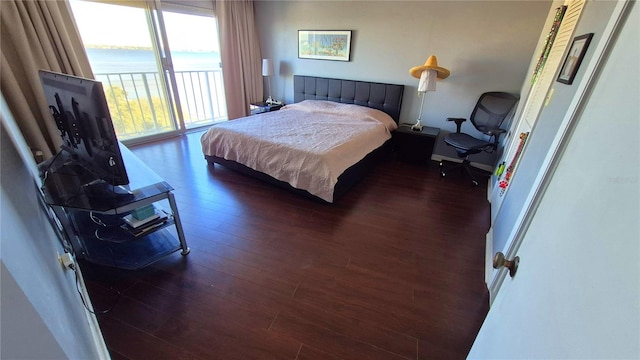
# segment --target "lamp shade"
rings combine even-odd
[[[412,67],[410,70],[411,75],[416,78],[420,78],[423,71],[426,70],[436,70],[438,79],[446,79],[450,75],[450,71],[442,67],[438,66],[437,59],[435,55],[431,55],[427,60],[424,65]]]
[[[271,59],[263,59],[262,62],[262,75],[265,76],[272,76],[273,74],[273,64]]]
[[[418,87],[418,92],[435,91],[436,89],[436,85],[437,71],[432,69],[430,70],[423,70],[420,79]]]

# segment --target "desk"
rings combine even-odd
[[[135,156],[128,148],[120,143],[120,149],[130,182],[125,188],[130,191],[132,195],[122,196],[99,194],[84,190],[87,183],[91,182],[91,176],[70,161],[68,154],[61,152],[52,164],[44,163],[40,165],[43,176],[45,201],[54,211],[71,242],[76,256],[98,264],[127,269],[140,269],[178,250],[185,256],[190,252],[186,242],[172,187]],[[134,210],[151,204],[159,210],[168,205],[166,221],[137,236],[128,231],[123,218]]]
[[[412,130],[410,125],[400,125],[397,130],[393,133],[393,140],[394,148],[398,153],[401,160],[413,163],[424,164],[430,161],[434,145],[440,131],[439,128],[424,126],[421,131],[416,131]]]

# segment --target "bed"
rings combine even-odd
[[[331,203],[336,201],[360,180],[378,160],[398,123],[404,86],[400,85],[294,75],[294,104],[287,105],[277,111],[258,114],[215,125],[202,135],[201,141],[205,158],[211,165],[218,164],[286,188],[300,194]]]

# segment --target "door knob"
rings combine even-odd
[[[517,256],[512,260],[507,260],[502,252],[497,252],[493,259],[493,269],[499,269],[505,267],[509,269],[509,273],[511,277],[514,277],[518,268],[520,258]]]

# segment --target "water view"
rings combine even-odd
[[[86,49],[94,74],[118,74],[125,73],[158,72],[154,52],[148,49],[106,48],[88,48]],[[220,69],[220,56],[218,52],[173,51],[172,56],[175,71],[201,71],[216,70]]]

